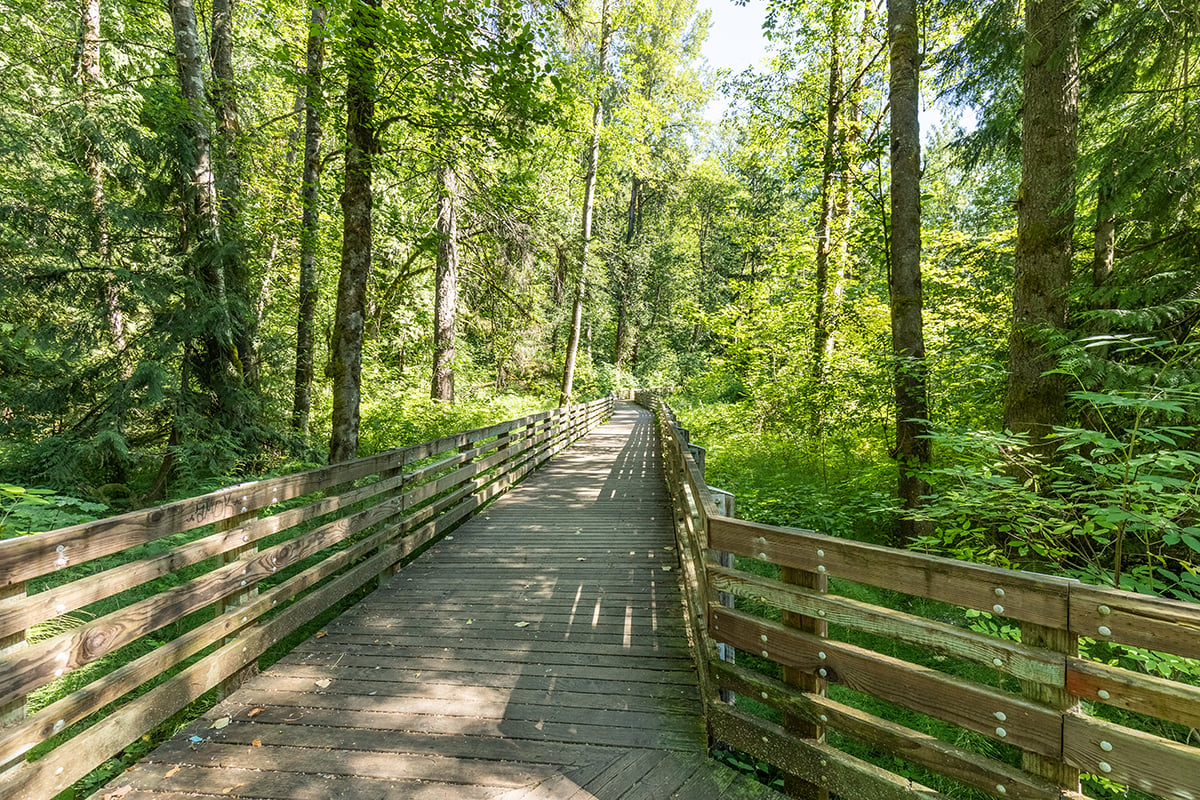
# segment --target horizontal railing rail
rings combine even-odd
[[[1166,665],[1200,657],[1200,605],[1087,585],[1065,578],[1007,570],[730,518],[717,512],[704,476],[672,411],[654,394],[636,398],[658,414],[676,525],[709,728],[712,738],[789,773],[788,789],[803,797],[935,798],[943,794],[883,768],[899,760],[924,771],[924,782],[968,787],[982,796],[1039,800],[1081,796],[1080,774],[1095,776],[1088,784],[1145,796],[1186,800],[1200,799],[1200,687],[1137,667],[1148,658]],[[738,651],[736,665],[719,660],[718,644]],[[717,564],[718,553],[735,553],[735,566]],[[736,598],[735,610],[719,603],[720,594]]]
[[[612,396],[305,472],[226,488],[203,496],[0,543],[0,797],[33,799],[52,797],[213,689],[224,691],[251,672],[266,651],[346,597],[393,570],[611,415]]]

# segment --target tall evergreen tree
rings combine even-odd
[[[1028,433],[1036,442],[1050,436],[1054,425],[1063,423],[1066,387],[1063,375],[1054,372],[1053,337],[1067,326],[1075,206],[1075,171],[1078,152],[1079,45],[1077,0],[1030,0],[1026,3],[1023,66],[1023,114],[1021,130],[1021,180],[1017,203],[1018,223],[1008,386],[1004,406],[1004,425],[1013,432]]]

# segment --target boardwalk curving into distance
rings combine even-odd
[[[455,532],[364,600],[154,752],[100,793],[128,799],[203,796],[292,799],[467,798],[554,800],[778,798],[771,790],[706,758],[706,737],[693,664],[687,648],[671,522],[652,416],[642,408],[622,404],[613,418]]]

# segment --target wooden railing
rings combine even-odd
[[[227,689],[253,669],[264,652],[341,600],[391,571],[606,418],[614,405],[610,397],[294,475],[235,486],[168,505],[0,543],[0,769],[0,798],[50,798],[211,690]]]
[[[783,770],[790,792],[798,797],[936,798],[944,795],[875,764],[894,765],[952,794],[1035,800],[1080,797],[1080,773],[1096,776],[1088,785],[1119,784],[1108,796],[1200,799],[1200,687],[1137,670],[1137,659],[1200,659],[1200,605],[1097,587],[1062,578],[1006,570],[740,520],[719,514],[703,475],[673,414],[655,395],[638,395],[638,401],[658,414],[690,611],[711,738]],[[736,665],[717,659],[718,643],[739,650]],[[736,553],[738,567],[715,563],[718,552]],[[737,597],[736,610],[718,603],[719,592]],[[733,693],[735,704],[720,701],[720,689]],[[968,617],[989,624],[965,627]]]

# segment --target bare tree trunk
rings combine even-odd
[[[316,252],[319,227],[319,202],[322,135],[321,120],[324,106],[323,77],[325,30],[327,11],[324,0],[314,0],[311,5],[311,16],[306,59],[305,132],[303,174],[300,195],[302,213],[300,239],[299,298],[297,324],[297,337],[292,424],[305,438],[309,435],[315,340],[315,318],[318,299],[317,262]]]
[[[898,495],[906,512],[918,508],[929,488],[915,473],[929,462],[927,393],[922,311],[923,299],[920,265],[921,247],[919,87],[920,62],[916,0],[888,0],[890,78],[891,164],[891,257],[889,286],[897,417],[896,456],[899,470]],[[927,533],[929,525],[902,516],[901,536],[908,541]]]
[[[589,150],[589,157],[582,212],[582,232],[577,282],[572,314],[572,324],[567,346],[559,405],[568,405],[572,400],[574,374],[582,323],[583,304],[586,291],[586,267],[591,239],[595,189],[600,151],[600,137],[604,118],[601,99],[598,92],[593,104],[593,124]],[[601,31],[598,55],[598,80],[602,85],[605,74],[607,55],[611,31],[609,23],[610,0],[604,0],[602,4],[600,25]]]
[[[431,398],[452,403],[454,399],[453,361],[455,353],[455,328],[458,288],[458,260],[457,221],[458,181],[454,168],[449,162],[438,167],[439,191],[436,228],[439,237],[435,286],[434,342],[434,356],[431,385]]]
[[[94,218],[93,243],[102,266],[111,271],[110,230],[106,210],[104,164],[100,149],[100,139],[98,122],[95,117],[96,95],[101,79],[100,47],[101,29],[101,0],[80,0],[81,24],[80,77],[82,85],[86,132],[85,143],[85,167],[91,183],[91,199]],[[122,359],[121,371],[125,378],[131,374],[130,366],[122,356],[126,346],[125,323],[118,290],[112,272],[105,271],[102,285],[102,296],[110,334],[116,352]]]
[[[826,120],[826,135],[823,151],[820,196],[820,212],[817,230],[814,325],[813,343],[811,350],[811,378],[818,389],[824,382],[824,359],[831,336],[828,304],[830,255],[832,251],[832,230],[837,209],[834,198],[837,167],[841,157],[839,146],[841,142],[840,120],[843,95],[843,80],[840,47],[842,21],[840,2],[834,2],[830,7],[830,59],[827,91]],[[820,418],[820,398],[818,393],[813,408],[812,421],[815,428]]]
[[[1063,422],[1066,386],[1062,375],[1050,373],[1056,364],[1046,334],[1066,328],[1075,209],[1074,172],[1077,156],[1079,52],[1076,0],[1030,0],[1026,4],[1026,27],[1024,61],[1024,114],[1022,126],[1022,175],[1018,198],[1018,220],[1009,377],[1004,410],[1004,425],[1012,431],[1029,434],[1033,441],[1048,445],[1054,426]]]
[[[330,464],[351,459],[357,455],[360,418],[361,366],[366,306],[366,292],[372,257],[372,159],[375,144],[374,119],[376,56],[380,0],[364,0],[352,6],[351,19],[353,42],[347,61],[347,124],[344,189],[341,198],[343,213],[343,246],[332,345],[333,397]]]

